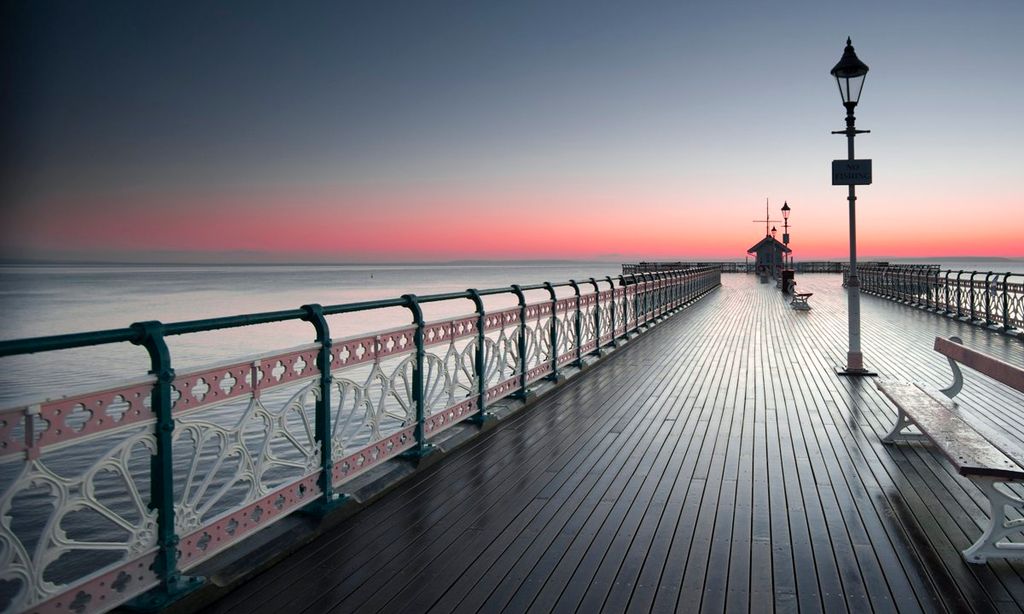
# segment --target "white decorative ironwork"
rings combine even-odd
[[[315,401],[320,392],[315,378],[308,378],[283,389],[266,390],[249,397],[240,413],[237,402],[208,407],[202,412],[190,412],[179,417],[174,434],[176,531],[180,534],[190,533],[229,511],[249,505],[284,484],[307,477],[319,469],[319,450],[314,437]]]
[[[148,508],[148,461],[155,448],[154,437],[139,422],[87,445],[65,446],[41,458],[2,463],[3,490],[0,496],[0,577],[8,611],[22,611],[58,596],[70,585],[83,584],[107,571],[152,553],[156,545],[156,513]],[[138,576],[115,576],[116,586],[109,600],[112,606],[151,586],[152,580],[148,572]],[[92,591],[84,589],[79,599],[83,606],[93,599]]]

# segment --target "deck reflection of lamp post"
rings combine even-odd
[[[857,271],[856,248],[855,185],[867,185],[871,183],[871,160],[856,160],[854,153],[854,139],[857,134],[871,132],[855,129],[854,109],[858,103],[866,75],[869,69],[856,55],[849,37],[842,57],[830,72],[836,79],[846,112],[846,129],[832,133],[846,135],[848,142],[848,160],[834,160],[832,169],[833,185],[848,185],[850,256],[850,271],[847,284],[848,290],[849,345],[846,368],[838,372],[841,376],[876,375],[864,368],[861,347],[860,322],[860,292]]]

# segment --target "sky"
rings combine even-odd
[[[870,68],[857,114],[857,157],[873,159],[874,185],[858,188],[857,229],[861,257],[993,256],[1024,257],[1020,102],[1024,97],[1020,66],[1024,5],[1020,0],[807,2],[504,2],[432,1],[217,3],[22,0],[0,10],[0,258],[336,262],[474,259],[735,259],[764,235],[765,199],[773,215],[788,201],[795,259],[846,258],[849,250],[846,188],[831,186],[830,160],[845,157],[844,111],[830,69],[840,58],[847,35]]]

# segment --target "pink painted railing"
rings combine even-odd
[[[302,309],[170,324],[148,322],[117,330],[0,342],[0,356],[122,342],[143,345],[151,357],[151,374],[143,379],[20,405],[0,412],[0,501],[3,517],[31,518],[35,522],[0,523],[0,539],[6,559],[0,577],[6,611],[105,611],[143,594],[144,606],[163,606],[193,586],[185,574],[222,551],[301,508],[329,509],[352,478],[401,455],[415,459],[429,452],[432,438],[463,421],[487,419],[489,406],[510,396],[524,400],[541,379],[560,380],[569,365],[582,366],[584,357],[643,331],[646,326],[719,286],[720,271],[710,268],[555,284],[544,284],[332,306],[306,305]],[[175,373],[165,337],[297,319],[308,321],[317,333],[314,344]],[[332,339],[325,316],[394,307],[406,307],[413,314],[413,325],[345,339]],[[424,322],[420,306],[426,302],[474,300],[477,313],[439,321]],[[488,312],[481,297],[505,293],[516,294],[519,306]],[[548,296],[527,300],[543,290]]]

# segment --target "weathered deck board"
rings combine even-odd
[[[437,611],[671,612],[676,611],[1024,611],[1024,564],[998,560],[982,566],[965,564],[959,553],[977,537],[988,512],[984,498],[933,450],[920,443],[883,446],[878,439],[890,428],[895,412],[870,380],[838,378],[833,371],[845,360],[846,306],[838,275],[803,275],[800,290],[814,292],[811,312],[793,312],[776,289],[743,275],[727,275],[722,288],[595,369],[413,479],[216,604],[215,611]],[[966,345],[1024,365],[1024,343],[955,321],[871,297],[862,298],[864,347],[867,363],[886,377],[943,385],[950,375],[944,358],[931,349],[934,336],[960,335]],[[960,407],[1024,448],[1024,395],[993,384],[968,369]]]

